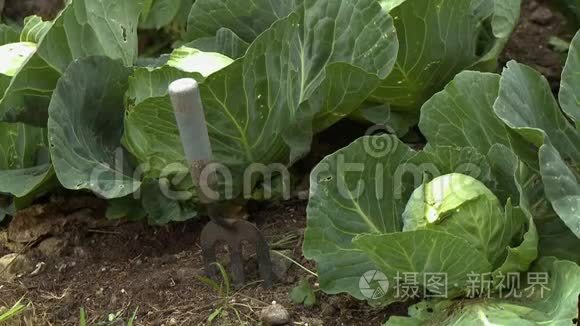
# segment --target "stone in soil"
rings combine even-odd
[[[33,271],[35,267],[33,262],[26,256],[19,254],[13,253],[7,255],[0,258],[0,280],[8,282],[12,281],[18,277],[22,275],[27,274]]]
[[[68,245],[68,241],[57,237],[52,237],[42,241],[39,245],[38,249],[44,256],[49,257],[60,257],[65,251]]]
[[[281,305],[274,302],[269,306],[265,308],[261,311],[261,318],[262,322],[266,325],[273,325],[271,326],[279,325],[283,325],[287,324],[290,320],[290,316],[287,310]]]
[[[554,17],[552,13],[548,8],[544,7],[537,7],[532,13],[530,17],[530,20],[539,25],[548,25]]]
[[[272,269],[274,274],[278,280],[283,281],[287,280],[288,272],[292,265],[292,262],[285,257],[281,255],[274,251],[271,251]],[[292,254],[292,250],[281,250],[280,253],[291,258]]]

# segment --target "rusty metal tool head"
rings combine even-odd
[[[268,244],[256,226],[249,222],[222,215],[228,211],[221,208],[229,202],[210,196],[217,183],[215,173],[202,173],[207,166],[212,162],[212,154],[209,136],[198,84],[193,78],[178,79],[169,85],[169,91],[185,155],[200,202],[207,206],[211,220],[204,228],[201,235],[201,244],[206,273],[213,278],[217,278],[216,257],[216,245],[221,242],[225,242],[230,250],[230,265],[234,286],[242,286],[245,282],[242,252],[242,246],[244,241],[255,243],[260,274],[266,287],[272,287],[272,269]]]

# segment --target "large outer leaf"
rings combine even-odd
[[[440,145],[436,146],[428,145],[424,150],[418,153],[412,158],[406,166],[408,172],[412,173],[415,179],[415,188],[421,186],[423,181],[422,179],[425,173],[429,175],[429,179],[424,181],[429,181],[436,177],[454,173],[459,173],[471,176],[484,184],[492,190],[495,185],[495,181],[491,171],[490,165],[484,155],[483,155],[474,148],[468,147],[456,147]]]
[[[188,28],[187,39],[194,40],[204,37],[212,37],[222,28],[226,28],[231,30],[249,44],[277,20],[285,17],[291,13],[302,0],[256,0],[248,2],[233,0],[197,0],[192,7],[188,21]]]
[[[407,0],[393,9],[391,13],[395,20],[395,24],[401,46],[394,71],[373,94],[372,100],[388,103],[399,110],[418,111],[422,104],[434,93],[439,90],[457,73],[483,59],[488,60],[496,59],[499,52],[495,49],[490,50],[489,58],[478,56],[477,42],[485,27],[483,21],[493,14],[492,25],[495,41],[507,39],[519,15],[520,0],[499,1],[495,2],[490,0],[478,1],[448,0],[439,1],[429,0]],[[501,49],[504,44],[495,44],[494,47]]]
[[[502,122],[495,114],[493,110],[493,105],[498,95],[500,76],[495,74],[467,71],[459,74],[439,93],[435,95],[423,105],[419,126],[429,143],[451,146],[470,146],[485,154],[496,144],[501,144],[511,147],[507,130]]]
[[[577,130],[580,130],[580,55],[580,30],[574,38],[571,43],[566,64],[563,71],[559,98],[562,108],[576,123]],[[580,0],[579,2],[579,8],[580,6]]]
[[[552,93],[547,81],[541,74],[529,67],[511,60],[504,70],[501,79],[499,96],[494,105],[495,112],[507,125],[538,148],[544,144],[544,137],[547,137],[557,150],[567,159],[571,159],[575,161],[580,161],[580,134],[568,121],[561,111]]]
[[[552,204],[552,207],[564,222],[577,237],[580,238],[580,185],[578,171],[573,171],[573,167],[568,167],[560,154],[551,144],[547,143],[541,147],[539,155],[542,180],[544,183],[546,195]],[[580,165],[576,168],[580,169]]]
[[[540,234],[539,251],[540,256],[554,256],[560,259],[565,259],[580,264],[580,253],[578,250],[579,241],[577,237],[560,218],[556,218],[537,226]]]
[[[90,57],[73,62],[59,82],[50,105],[48,126],[50,149],[56,174],[64,187],[75,190],[88,189],[105,198],[113,198],[122,197],[137,190],[140,185],[138,180],[133,179],[131,170],[127,168],[128,160],[127,155],[122,155],[121,139],[123,132],[124,108],[124,96],[127,89],[130,71],[119,62],[105,57]]]
[[[515,204],[519,204],[521,196],[515,178],[520,161],[512,149],[500,144],[496,144],[491,147],[486,156],[491,168],[492,174],[495,177],[496,185],[490,187],[499,199],[504,203],[509,199]]]
[[[125,124],[125,132],[123,138],[123,144],[137,159],[140,163],[148,166],[147,175],[152,178],[156,178],[160,176],[161,172],[172,163],[181,163],[185,168],[186,164],[184,154],[176,124],[175,117],[170,100],[166,97],[160,97],[156,98],[148,98],[127,113]],[[212,143],[214,150],[219,147],[219,143]],[[236,157],[235,153],[232,157]]]
[[[507,325],[522,326],[543,325],[566,326],[571,324],[573,319],[578,317],[578,295],[580,291],[580,267],[572,262],[557,260],[551,257],[541,259],[531,271],[533,273],[546,273],[549,277],[549,283],[534,286],[534,295],[530,298],[526,296],[532,291],[526,291],[522,298],[494,298],[483,300],[463,300],[459,302],[448,301],[436,302],[424,301],[409,308],[410,317],[392,317],[386,322],[385,326],[422,325],[447,325],[468,326]],[[544,297],[540,296],[540,286],[547,286],[543,291]],[[527,278],[521,277],[522,281]]]
[[[513,202],[519,203],[519,193],[515,186],[514,176],[518,163],[517,153],[520,159],[534,166],[538,166],[536,149],[518,135],[508,130],[502,120],[498,118],[494,111],[494,103],[498,97],[500,76],[495,74],[466,71],[457,75],[443,90],[435,95],[423,105],[419,126],[429,143],[441,146],[453,146],[472,147],[481,153],[488,156],[488,161],[492,165],[496,183],[486,183],[504,203],[511,197]]]
[[[520,163],[516,170],[516,175],[515,179],[518,190],[521,195],[519,202],[521,208],[533,216],[540,237],[539,242],[539,250],[540,256],[554,256],[560,259],[566,259],[580,263],[580,252],[577,250],[578,246],[578,239],[557,215],[554,211],[551,204],[546,197],[544,186],[541,175],[524,164]]]
[[[502,145],[517,154],[520,159],[532,166],[537,166],[537,149],[519,135],[506,128],[504,122],[498,118],[494,111],[494,104],[498,96],[500,76],[494,74],[466,71],[459,74],[439,93],[435,95],[423,105],[419,126],[422,132],[430,143],[449,146],[467,146],[476,148],[480,153],[487,154],[494,145]]]
[[[137,56],[137,27],[141,6],[140,1],[128,0],[75,0],[64,9],[54,22],[44,22],[35,18],[28,20],[21,37],[26,41],[34,40],[38,45],[37,53],[32,56],[13,79],[0,104],[0,120],[12,122],[16,121],[45,126],[47,118],[47,111],[51,95],[60,76],[74,59],[94,55],[101,55],[120,60],[127,66],[133,64]]]
[[[493,12],[491,20],[492,34],[495,40],[489,44],[489,50],[469,69],[474,69],[486,71],[495,71],[497,67],[499,57],[508,41],[511,34],[517,25],[521,9],[521,0],[493,0]]]
[[[471,273],[478,274],[489,272],[492,267],[482,252],[474,248],[468,240],[443,232],[431,230],[417,230],[413,231],[385,234],[365,234],[357,236],[353,241],[353,245],[367,254],[391,282],[405,273],[416,273],[419,286],[423,289],[434,290],[438,289],[430,289],[428,284],[423,283],[427,274],[440,273],[446,273],[448,296],[458,295],[465,287]],[[391,285],[389,295],[393,295],[395,283]],[[394,298],[400,300],[406,300],[403,297],[399,298]]]
[[[540,173],[544,182],[545,192],[556,212],[577,236],[580,237],[580,215],[576,211],[579,207],[577,198],[580,194],[577,162],[580,162],[580,132],[571,125],[563,114],[552,94],[548,83],[539,73],[528,67],[511,61],[504,71],[500,84],[500,94],[494,106],[495,113],[513,130],[531,143],[540,148]]]
[[[403,179],[400,168],[415,153],[393,136],[375,136],[361,138],[345,148],[325,158],[311,173],[311,181],[310,198],[307,210],[308,221],[303,248],[305,257],[316,261],[321,289],[328,293],[336,293],[345,292],[359,299],[364,299],[358,286],[359,278],[368,270],[376,270],[377,266],[361,251],[355,248],[351,242],[355,236],[364,233],[382,234],[401,231],[402,225],[401,216],[407,199],[414,187],[413,180]],[[347,168],[356,170],[347,173]]]

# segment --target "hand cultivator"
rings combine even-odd
[[[242,245],[244,241],[255,243],[257,252],[256,256],[259,266],[260,275],[264,282],[265,287],[272,287],[272,269],[268,244],[256,226],[249,222],[226,215],[228,211],[227,206],[232,203],[225,200],[220,200],[219,195],[215,190],[218,182],[215,173],[211,171],[212,152],[198,85],[194,79],[187,78],[175,81],[169,86],[169,90],[186,158],[200,202],[206,206],[211,220],[204,228],[201,235],[201,244],[206,273],[212,278],[217,278],[216,255],[216,245],[221,242],[227,243],[230,251],[230,264],[233,282],[235,286],[241,286],[245,281],[243,264]]]

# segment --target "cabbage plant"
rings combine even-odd
[[[518,177],[525,186],[522,191],[527,198],[525,203],[536,220],[542,237],[540,249],[545,253],[580,261],[577,249],[580,233],[580,145],[580,134],[578,124],[580,117],[580,103],[579,99],[580,79],[577,73],[580,69],[580,33],[577,33],[572,42],[562,77],[558,100],[553,95],[547,80],[538,72],[527,66],[513,61],[509,63],[501,75],[472,72],[461,73],[441,92],[428,101],[423,107],[419,126],[429,142],[443,145],[470,146],[477,148],[480,152],[495,156],[499,163],[503,159],[490,151],[499,144],[508,148],[526,163],[523,171]]]
[[[580,186],[579,153],[580,135],[578,125],[580,106],[578,102],[580,31],[572,42],[557,101],[546,79],[530,67],[513,61],[508,63],[502,74],[468,71],[460,73],[441,91],[423,104],[419,126],[428,143],[424,150],[416,152],[391,136],[364,137],[323,160],[311,174],[311,195],[308,207],[308,224],[305,234],[304,255],[317,263],[321,288],[328,293],[346,292],[359,299],[368,299],[358,281],[369,271],[381,271],[389,282],[388,290],[378,298],[372,298],[377,304],[403,300],[397,290],[403,281],[400,274],[413,274],[423,301],[409,309],[409,317],[392,317],[387,325],[420,325],[432,323],[467,325],[511,324],[531,325],[538,323],[565,325],[577,316],[580,235],[578,235]],[[536,283],[494,287],[485,299],[469,296],[469,275],[489,275],[491,284],[498,286],[505,274],[533,275],[540,272],[549,275],[550,294],[507,299],[501,295],[504,290],[540,289]],[[444,272],[449,291],[437,300],[438,288],[425,276]]]
[[[429,290],[429,284],[423,282],[423,276],[432,273],[446,273],[450,286],[448,290],[451,297],[465,294],[469,273],[524,272],[537,257],[537,234],[534,223],[524,209],[515,205],[520,200],[517,191],[503,202],[493,193],[503,188],[497,181],[500,175],[509,174],[515,186],[518,160],[513,154],[507,157],[509,163],[495,172],[487,157],[468,147],[461,148],[431,145],[426,151],[415,152],[393,136],[373,136],[359,139],[349,146],[328,157],[313,171],[311,179],[311,195],[308,207],[308,226],[305,234],[304,255],[317,262],[321,287],[328,293],[345,292],[364,300],[358,281],[366,271],[379,270],[392,282],[401,273],[416,273],[422,289]],[[389,150],[386,155],[376,156],[368,144],[381,144]],[[396,287],[392,286],[382,300],[386,302],[403,299],[396,296]],[[344,173],[344,163],[362,165],[354,171]]]
[[[400,44],[395,65],[388,75],[379,75],[381,82],[368,99],[371,104],[363,106],[362,112],[350,112],[374,120],[396,119],[390,111],[397,112],[396,116],[415,124],[421,105],[433,94],[438,91],[458,73],[466,69],[495,71],[498,57],[517,23],[520,11],[521,0],[465,0],[449,1],[427,0],[377,0],[381,7],[393,17],[398,40]],[[228,51],[222,53],[241,57],[246,47],[278,20],[283,18],[297,8],[304,6],[310,11],[315,12],[309,1],[296,0],[275,2],[264,0],[253,1],[251,5],[235,0],[197,0],[190,13],[187,37],[193,46],[208,51]],[[340,34],[349,24],[364,22],[359,14],[337,21],[336,33]],[[372,118],[366,107],[376,108],[378,104],[382,105]],[[329,22],[322,20],[311,26],[318,29]],[[391,53],[378,51],[377,55],[389,55]]]

